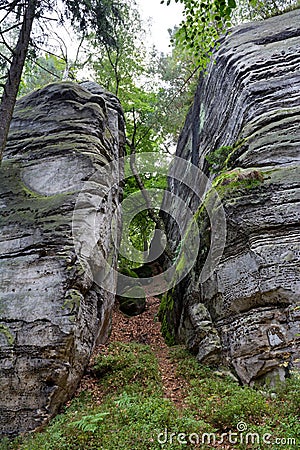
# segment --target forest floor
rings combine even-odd
[[[60,413],[40,432],[21,436],[12,441],[0,440],[1,450],[168,450],[180,450],[185,447],[201,450],[268,450],[293,449],[300,448],[300,376],[293,376],[283,385],[272,391],[255,389],[241,385],[229,375],[226,368],[210,368],[199,364],[194,356],[189,354],[183,346],[167,347],[160,331],[161,325],[158,319],[160,299],[149,296],[145,312],[135,317],[128,317],[121,313],[116,302],[113,310],[112,331],[108,342],[96,347],[87,370],[75,395],[62,409]]]
[[[165,342],[160,330],[161,325],[158,319],[158,312],[160,303],[160,299],[155,297],[147,297],[146,311],[139,315],[133,317],[129,317],[121,313],[116,302],[113,309],[112,324],[112,331],[108,342],[95,348],[90,364],[91,369],[95,363],[95,359],[100,355],[106,352],[106,348],[113,342],[133,343],[132,342],[149,346],[158,360],[164,392],[164,397],[173,401],[176,407],[180,409],[186,406],[184,401],[187,394],[188,384],[177,372],[176,365],[170,356],[170,349]],[[82,380],[79,390],[79,392],[86,389],[93,390],[97,402],[101,402],[101,394],[97,377],[93,377],[92,371],[88,371]]]

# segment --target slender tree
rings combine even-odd
[[[40,22],[50,20],[44,17],[46,12],[51,12],[58,9],[58,5],[57,0],[2,0],[0,7],[1,18],[0,25],[5,24],[7,20],[12,17],[19,22],[16,25],[10,26],[5,31],[0,27],[1,42],[11,54],[11,58],[3,53],[0,54],[2,60],[9,64],[5,83],[2,85],[3,89],[3,93],[0,105],[0,162],[4,151],[22,74],[23,69],[31,40],[31,35],[35,18]],[[116,45],[112,32],[114,21],[123,21],[113,0],[62,0],[63,10],[59,18],[60,23],[69,18],[74,27],[83,34],[89,28],[94,30],[96,38],[108,46],[112,46]],[[7,33],[20,25],[20,29],[15,47],[12,49],[6,38]]]
[[[0,160],[1,162],[4,149],[6,145],[7,138],[15,104],[21,79],[23,69],[29,45],[33,22],[36,14],[37,0],[29,0],[26,6],[23,20],[17,43],[13,53],[11,64],[8,72],[7,79],[5,84],[0,106],[0,120],[1,124],[0,131]]]

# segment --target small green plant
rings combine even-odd
[[[94,373],[98,376],[99,380],[105,389],[114,390],[114,392],[122,392],[126,386],[128,393],[135,390],[139,385],[145,393],[157,391],[161,383],[160,374],[157,361],[152,352],[149,346],[136,343],[126,344],[120,342],[116,342],[109,345],[107,353],[97,357],[94,368]]]
[[[175,345],[175,331],[171,324],[170,315],[172,313],[174,305],[174,301],[172,295],[172,291],[168,291],[162,297],[158,314],[159,321],[161,322],[161,332],[167,344],[167,345],[171,346]]]
[[[105,418],[105,417],[110,414],[106,412],[102,412],[96,414],[83,416],[80,420],[76,421],[70,423],[69,426],[74,427],[76,427],[81,430],[85,432],[90,432],[94,433],[97,429],[99,425]]]
[[[258,170],[248,170],[237,169],[223,172],[219,175],[213,180],[213,188],[217,190],[219,196],[223,198],[228,195],[231,199],[235,195],[235,191],[239,196],[239,192],[242,191],[254,189],[260,187],[264,181],[264,176],[262,172]]]
[[[110,369],[98,374],[98,387],[103,394],[101,401],[96,403],[91,391],[83,392],[72,401],[62,414],[56,416],[42,432],[20,437],[12,441],[4,440],[0,442],[0,448],[4,450],[115,450],[146,450],[178,450],[183,448],[176,438],[179,435],[189,435],[193,433],[201,437],[203,433],[213,433],[219,439],[229,431],[237,434],[239,422],[245,424],[249,433],[257,433],[261,438],[266,432],[274,438],[289,439],[297,444],[284,445],[288,449],[298,448],[300,431],[299,419],[300,415],[300,377],[295,375],[271,392],[263,392],[240,385],[229,377],[221,368],[217,371],[199,364],[193,355],[181,346],[170,347],[171,362],[176,365],[178,374],[187,384],[184,408],[178,409],[173,402],[165,397],[156,356],[149,346],[133,343],[128,344],[113,343],[99,359],[96,365]],[[238,442],[233,448],[241,450],[247,448],[263,450],[271,449],[278,450],[283,447],[253,443],[252,447],[245,447],[245,443]],[[202,444],[192,448],[211,449],[211,445]],[[163,440],[166,435],[166,442],[161,445],[158,441],[158,434]],[[170,442],[172,434],[175,438]]]
[[[235,149],[231,146],[221,146],[214,151],[208,154],[205,158],[208,162],[210,166],[210,171],[213,173],[217,173],[226,168],[226,162],[229,156],[234,150]]]
[[[222,146],[212,151],[204,157],[210,165],[210,173],[219,173],[230,168],[233,157],[240,148],[244,145],[248,138],[238,141],[230,146]]]

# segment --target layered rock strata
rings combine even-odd
[[[194,210],[198,221],[201,243],[197,262],[187,277],[163,298],[161,316],[165,334],[169,341],[185,343],[197,356],[198,360],[205,364],[229,366],[243,383],[251,384],[269,379],[273,382],[284,379],[291,369],[299,367],[300,295],[299,267],[300,239],[299,177],[300,138],[300,9],[265,21],[243,25],[234,29],[223,38],[205,77],[201,77],[193,106],[188,116],[178,144],[177,155],[191,162],[209,177],[204,205],[198,197],[181,183],[170,180],[170,190]],[[226,238],[221,260],[215,262],[214,270],[207,279],[201,275],[211,243],[213,225],[210,221],[205,210],[212,192],[218,192],[226,218]],[[174,250],[178,248],[179,238],[175,222],[169,221],[167,227],[171,245]],[[178,207],[175,200],[170,209],[170,216]],[[215,228],[215,237],[223,231]]]
[[[86,273],[76,252],[80,244],[74,244],[72,226],[75,204],[79,208],[86,223],[86,241],[92,233],[98,245],[98,253],[105,259],[111,258],[110,265],[115,266],[116,256],[111,250],[111,228],[112,218],[119,203],[118,186],[106,190],[106,195],[102,197],[103,185],[108,188],[114,178],[103,172],[104,165],[123,156],[124,134],[123,116],[118,100],[94,83],[85,83],[78,85],[67,81],[48,86],[20,99],[17,103],[1,170],[0,201],[1,232],[0,249],[0,280],[1,288],[0,311],[0,399],[1,433],[11,435],[33,429],[41,425],[57,412],[59,408],[74,392],[86,366],[95,343],[105,341],[109,332],[111,309],[115,296],[100,287]],[[86,218],[91,212],[90,197],[97,207],[97,228],[89,228],[93,223]],[[84,190],[87,204],[78,204],[78,193]],[[93,190],[85,189],[86,183],[92,178]]]

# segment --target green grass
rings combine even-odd
[[[237,425],[242,422],[248,427],[246,432],[257,433],[260,437],[260,445],[252,444],[248,447],[244,444],[236,443],[234,448],[243,449],[247,448],[260,449],[295,449],[300,447],[300,378],[298,374],[287,380],[286,384],[277,387],[268,392],[256,390],[246,386],[242,387],[230,377],[206,367],[200,366],[194,358],[182,348],[178,347],[171,350],[174,360],[178,366],[178,373],[190,383],[190,391],[188,397],[188,409],[190,416],[199,417],[216,429],[219,437],[224,432],[238,432]],[[276,444],[274,439],[289,439],[295,439],[296,444]],[[271,433],[271,444],[261,442],[265,433]]]
[[[293,378],[276,390],[276,397],[267,392],[262,392],[242,386],[224,374],[202,366],[179,345],[170,349],[171,356],[178,369],[178,374],[188,382],[188,389],[185,408],[179,411],[172,402],[164,397],[162,382],[156,357],[149,346],[135,344],[114,343],[109,346],[108,351],[97,359],[94,369],[99,385],[104,396],[101,405],[96,405],[90,392],[83,392],[77,397],[41,432],[18,438],[11,442],[2,441],[1,450],[55,450],[59,449],[74,450],[143,450],[195,448],[204,449],[214,448],[211,442],[197,445],[180,443],[188,442],[190,434],[196,443],[196,435],[202,437],[204,433],[214,433],[219,440],[222,433],[237,432],[237,424],[243,422],[247,427],[247,431],[263,436],[267,432],[274,438],[291,438],[299,440],[300,428],[299,424],[300,408],[300,378]],[[297,445],[280,445],[273,442],[269,444],[231,444],[230,448],[241,449],[297,449]]]

